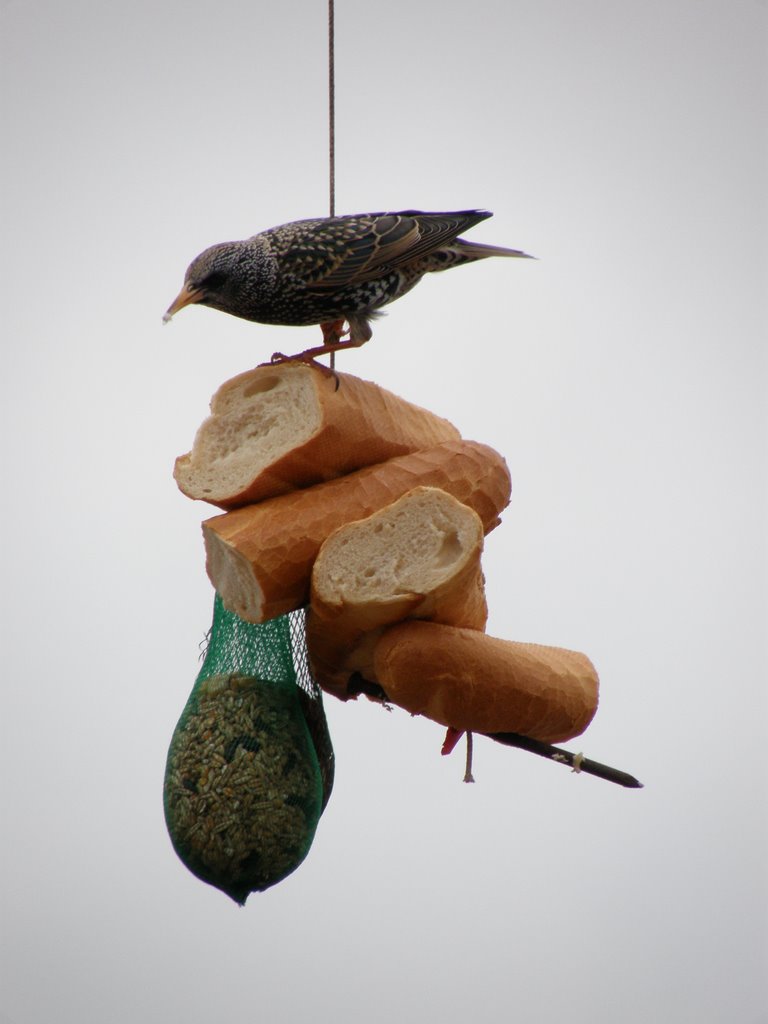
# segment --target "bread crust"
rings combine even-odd
[[[344,373],[333,374],[313,365],[288,363],[254,368],[224,383],[211,398],[211,414],[198,429],[191,452],[177,458],[173,474],[181,491],[193,499],[203,500],[222,508],[234,508],[319,483],[398,456],[459,438],[459,432],[450,422],[372,383]]]
[[[413,714],[425,716],[447,727],[480,733],[515,732],[545,742],[562,742],[583,733],[593,718],[598,704],[598,678],[593,665],[584,654],[559,648],[501,640],[476,631],[421,621],[405,621],[386,629],[378,639],[373,653],[374,675],[390,701]]]
[[[306,622],[307,649],[314,678],[324,690],[344,700],[349,699],[349,679],[355,673],[373,679],[372,653],[382,628],[409,617],[459,625],[482,630],[488,617],[480,559],[483,545],[483,526],[475,511],[438,488],[418,486],[371,516],[338,528],[323,544],[313,567],[310,606]]]
[[[365,517],[391,503],[418,484],[441,488],[478,513],[486,533],[495,527],[509,500],[511,485],[508,469],[502,456],[488,446],[476,442],[459,440],[446,442],[429,449],[402,456],[331,481],[216,516],[203,523],[208,575],[227,608],[249,621],[262,622],[301,606],[308,601],[311,569],[323,541],[340,526]]]

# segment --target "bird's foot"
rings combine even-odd
[[[287,363],[303,363],[324,371],[329,371],[329,367],[317,361],[313,354],[314,350],[307,350],[307,351],[291,355],[286,355],[280,352],[274,352],[268,363],[260,364],[263,365],[279,365]]]
[[[291,361],[300,361],[316,365],[316,358],[325,355],[339,351],[358,347],[364,342],[349,340],[344,341],[328,342],[320,346],[313,347],[295,355],[287,356],[279,352],[272,354],[271,363],[279,363]]]
[[[312,354],[313,349],[308,351],[288,356],[279,352],[273,353],[269,363],[259,364],[265,366],[271,366],[280,365],[288,363],[301,363],[312,367],[331,377],[335,380],[335,390],[338,390],[340,383],[340,378],[333,368],[317,361]]]
[[[346,320],[340,319],[320,324],[323,335],[323,344],[289,356],[279,352],[273,353],[269,364],[262,365],[277,365],[290,362],[300,362],[317,368],[335,378],[337,391],[339,386],[340,380],[334,369],[333,356],[338,351],[359,347],[369,338],[364,336],[360,337],[352,337],[351,329],[343,330]],[[332,358],[330,367],[318,362],[318,358],[328,354]],[[351,336],[345,340],[341,340],[347,335]]]

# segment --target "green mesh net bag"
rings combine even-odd
[[[306,856],[332,788],[334,757],[320,692],[310,673],[306,656],[303,609],[262,624],[250,624],[225,609],[217,593],[203,666],[174,732],[167,759],[164,786],[164,805],[167,827],[176,852],[192,874],[222,890],[242,906],[250,893],[267,889],[295,870]]]

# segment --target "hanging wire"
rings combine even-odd
[[[329,56],[328,60],[329,76],[328,82],[329,90],[329,179],[330,209],[329,214],[332,218],[335,214],[335,77],[334,12],[334,0],[329,0],[328,7],[328,36]]]
[[[334,0],[328,0],[328,90],[329,112],[329,214],[332,218],[335,214],[335,24]],[[335,370],[335,352],[331,352],[329,362],[331,370]]]

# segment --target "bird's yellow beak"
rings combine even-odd
[[[199,302],[204,297],[204,289],[190,284],[184,286],[184,287],[163,316],[163,322],[168,323],[176,313],[187,305]]]

